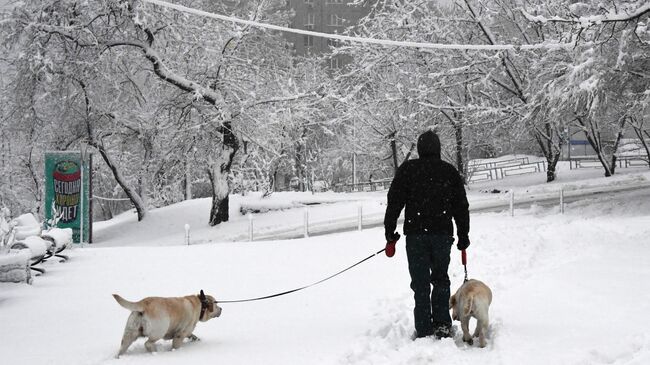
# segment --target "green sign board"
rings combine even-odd
[[[45,152],[45,205],[44,209],[47,226],[55,226],[61,228],[73,228],[73,239],[74,243],[80,243],[80,233],[83,227],[83,242],[92,243],[92,221],[91,216],[92,210],[90,197],[92,193],[92,179],[91,175],[92,155],[86,154],[82,165],[82,154],[78,152],[64,151],[66,152]]]

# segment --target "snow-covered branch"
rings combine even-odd
[[[223,98],[218,92],[198,84],[196,82],[189,80],[178,74],[171,71],[165,66],[159,53],[145,43],[137,41],[112,41],[104,43],[107,48],[121,46],[129,46],[138,48],[142,51],[144,56],[151,62],[154,68],[154,72],[162,79],[172,84],[185,91],[190,92],[195,94],[196,98],[202,98],[219,109],[223,106]]]
[[[558,16],[548,17],[540,15],[532,15],[522,8],[521,11],[525,18],[531,22],[541,24],[545,24],[551,22],[580,24],[583,29],[597,24],[616,22],[626,22],[638,19],[650,13],[650,3],[648,3],[631,12],[620,12],[622,13],[611,12],[607,13],[609,14],[576,17],[572,18],[563,18]]]

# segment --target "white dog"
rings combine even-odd
[[[148,297],[136,302],[130,302],[116,294],[112,295],[120,305],[132,312],[127,321],[120,347],[117,357],[121,356],[138,337],[148,337],[144,347],[150,352],[156,351],[155,342],[161,339],[172,340],[172,349],[180,348],[184,339],[199,340],[192,333],[198,321],[204,322],[221,315],[222,310],[212,296],[205,296],[202,289],[199,295],[191,295],[183,297],[168,298],[156,297]]]
[[[482,282],[477,280],[471,279],[466,282],[459,288],[455,294],[450,297],[449,305],[452,310],[452,320],[460,320],[463,333],[463,340],[471,345],[473,341],[469,333],[469,321],[471,317],[476,318],[477,322],[476,328],[473,337],[479,337],[479,341],[480,347],[486,347],[486,342],[485,337],[489,324],[489,316],[488,312],[492,299],[492,294],[490,288]]]

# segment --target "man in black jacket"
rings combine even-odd
[[[417,146],[419,158],[404,162],[399,168],[390,186],[384,222],[387,245],[387,255],[392,256],[395,243],[400,237],[396,231],[397,219],[405,206],[405,218],[403,231],[406,236],[406,247],[411,283],[415,301],[414,314],[416,337],[422,337],[434,335],[438,338],[450,336],[451,322],[448,305],[450,294],[450,283],[447,271],[450,260],[450,250],[454,241],[452,219],[455,221],[458,239],[457,248],[464,251],[469,245],[469,206],[462,180],[457,170],[451,165],[441,160],[441,150],[439,137],[432,130],[419,135]]]

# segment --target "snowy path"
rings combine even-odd
[[[382,230],[378,229],[289,241],[166,247],[122,247],[77,249],[71,252],[72,260],[66,264],[51,263],[45,276],[36,278],[34,285],[0,284],[0,360],[10,364],[183,364],[194,362],[233,364],[476,364],[647,364],[650,360],[650,337],[647,333],[650,296],[646,283],[650,281],[650,269],[645,259],[650,256],[650,201],[630,198],[622,204],[605,197],[595,202],[570,204],[567,215],[557,215],[552,209],[534,208],[511,218],[504,214],[490,213],[473,215],[472,246],[469,251],[469,276],[486,281],[493,289],[491,337],[486,350],[463,345],[458,339],[410,341],[412,304],[403,241],[393,259],[380,256],[324,284],[287,296],[253,303],[225,304],[222,318],[197,326],[196,334],[203,340],[169,353],[170,342],[159,344],[160,353],[146,354],[142,342],[137,342],[121,360],[113,360],[128,313],[114,302],[109,294],[116,292],[131,300],[148,295],[174,296],[192,293],[201,288],[225,300],[273,293],[314,282],[381,248]],[[454,249],[450,269],[453,291],[463,279],[458,251]]]

